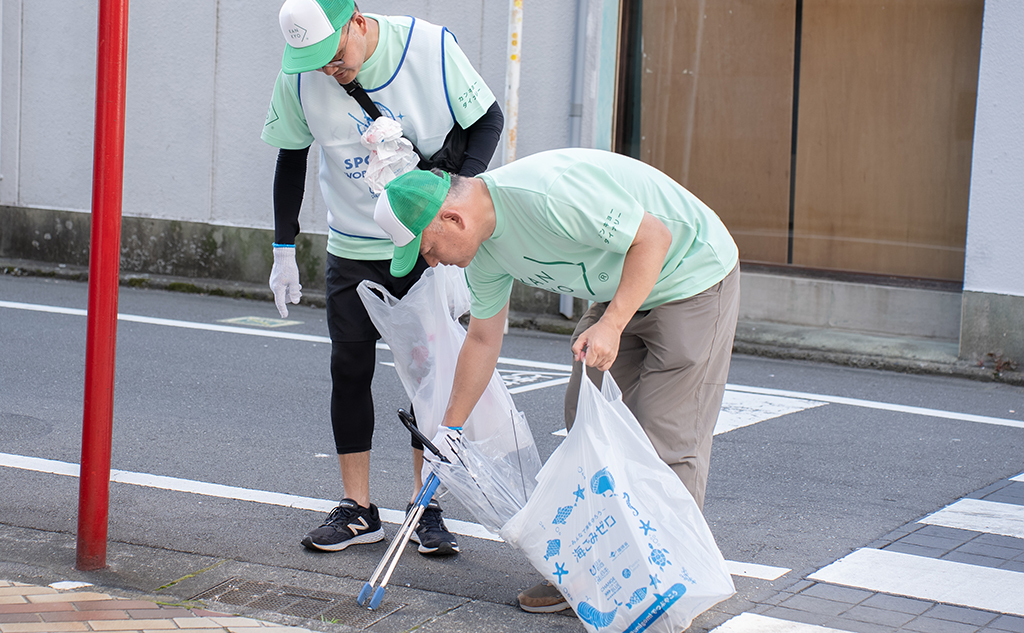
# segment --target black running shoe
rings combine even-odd
[[[435,500],[431,500],[422,515],[416,528],[410,537],[411,541],[419,544],[418,550],[421,554],[429,556],[442,556],[455,554],[460,551],[455,537],[447,529],[442,518],[442,508]],[[411,502],[407,507],[407,513],[413,509]]]
[[[339,506],[333,509],[321,526],[309,532],[300,542],[309,550],[340,551],[351,545],[376,542],[385,539],[377,507],[371,503],[369,508],[360,507],[355,501],[346,498],[341,501]]]

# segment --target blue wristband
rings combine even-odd
[[[295,248],[295,244],[283,244],[273,243],[272,246],[276,248],[278,247],[289,248]]]

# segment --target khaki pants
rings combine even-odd
[[[713,432],[721,406],[728,374],[739,308],[739,269],[738,265],[722,281],[705,291],[687,299],[667,303],[635,315],[622,333],[618,355],[610,371],[623,393],[623,401],[635,415],[662,459],[670,466],[702,509],[708,475]],[[574,362],[565,400],[566,427],[571,428],[577,405],[582,367],[580,362]],[[573,344],[580,334],[599,320],[608,303],[594,303],[581,319],[572,338]],[[601,373],[588,367],[588,373],[597,385],[601,385]]]

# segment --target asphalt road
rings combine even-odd
[[[737,604],[759,600],[909,522],[936,511],[977,489],[1024,471],[1024,429],[1011,423],[1024,421],[1024,388],[945,377],[910,375],[735,355],[726,407],[747,424],[716,435],[705,516],[727,561],[775,567],[786,573],[777,579],[737,577]],[[122,287],[120,293],[112,468],[122,471],[335,502],[342,494],[328,417],[330,348],[322,309],[291,306],[290,325],[270,327],[251,321],[224,323],[239,318],[277,319],[274,304]],[[53,472],[80,461],[88,285],[76,282],[0,276],[0,456],[42,459]],[[366,579],[385,550],[383,542],[329,555],[307,552],[298,540],[322,520],[323,512],[127,483],[111,484],[110,540],[356,579]],[[392,582],[490,602],[513,604],[516,592],[540,579],[523,554],[505,543],[463,535],[461,555],[441,561],[408,554]],[[564,366],[569,362],[567,336],[513,330],[506,338],[501,357],[520,361],[499,366],[530,424],[543,459],[560,444]],[[72,534],[76,529],[78,479],[10,464],[0,468],[0,524]],[[408,403],[393,368],[381,363],[375,376],[376,430],[372,462],[372,497],[382,509],[403,510],[410,494],[409,438],[394,412]],[[472,523],[473,517],[451,497],[442,500],[447,518]],[[1012,422],[1007,424],[974,421],[961,413]],[[377,360],[388,364],[391,352],[381,349]]]

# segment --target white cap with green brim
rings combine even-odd
[[[319,69],[331,61],[337,53],[341,35],[341,30],[354,13],[354,0],[286,0],[279,13],[280,25],[287,43],[282,62],[282,70],[289,75]]]
[[[395,245],[390,272],[395,277],[403,277],[413,270],[419,255],[422,233],[438,213],[450,189],[451,179],[448,173],[438,176],[428,171],[416,170],[399,176],[387,184],[377,201],[374,213],[374,220],[389,236]]]

